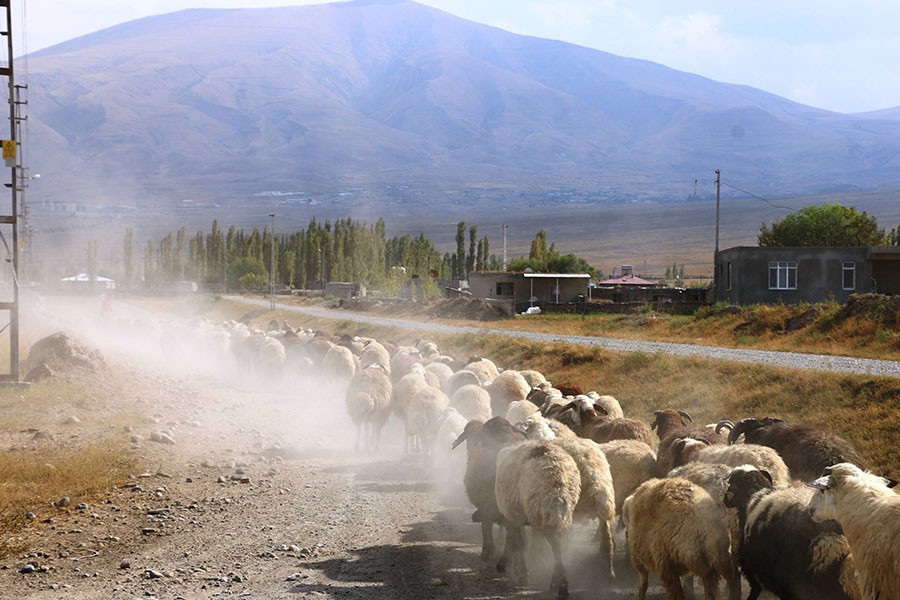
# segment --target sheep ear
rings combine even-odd
[[[462,433],[458,436],[451,446],[451,450],[455,449],[465,441],[470,431],[470,428],[465,428]]]
[[[886,486],[889,488],[894,488],[898,483],[897,481],[889,478],[883,478],[885,481]]]
[[[823,491],[833,488],[833,483],[830,476],[826,475],[811,482],[806,483],[807,486],[816,489]]]
[[[769,471],[763,470],[758,471],[771,483],[774,485],[773,479],[772,475],[768,472]]]

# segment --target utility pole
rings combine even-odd
[[[721,182],[720,177],[720,170],[717,168],[715,172],[716,176],[716,219],[715,242],[715,254],[717,255],[719,251],[719,234],[720,212],[720,186]]]
[[[274,220],[275,214],[273,213],[269,215],[271,219],[270,240],[270,275],[269,280],[270,302],[270,309],[274,310],[275,306],[275,243]]]
[[[10,365],[9,374],[0,374],[0,381],[19,382],[19,335],[18,224],[18,203],[19,179],[18,168],[21,154],[17,135],[19,127],[17,95],[18,91],[14,81],[11,0],[1,0],[0,7],[5,8],[6,16],[5,29],[1,32],[6,38],[6,58],[4,67],[0,67],[0,77],[7,77],[10,130],[10,138],[2,142],[2,154],[6,164],[10,169],[10,182],[3,185],[11,190],[11,208],[9,214],[0,214],[0,227],[11,226],[11,249],[4,236],[2,240],[7,253],[6,260],[12,267],[11,279],[12,301],[0,300],[0,311],[8,311],[9,343],[9,353]]]
[[[720,197],[721,175],[720,170],[716,168],[716,213],[715,236],[714,266],[713,269],[713,285],[714,299],[716,294],[718,294],[718,284],[719,280],[718,269],[719,237],[720,211]]]
[[[502,270],[505,272],[507,269],[507,233],[508,227],[507,223],[502,225],[503,241],[503,251]]]

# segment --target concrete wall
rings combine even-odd
[[[790,247],[734,247],[719,252],[716,262],[716,299],[742,305],[762,303],[774,303],[795,304],[801,302],[820,302],[832,299],[840,303],[846,302],[853,293],[871,292],[873,277],[872,263],[868,258],[870,248]],[[797,261],[796,289],[769,289],[769,261]],[[855,263],[855,289],[843,290],[843,264],[847,260]]]

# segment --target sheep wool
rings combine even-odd
[[[867,599],[892,600],[900,599],[900,496],[890,489],[896,482],[864,471],[852,463],[839,463],[824,470],[823,476],[809,484],[819,491],[814,493],[809,505],[815,522],[833,518],[839,522],[849,543],[859,574],[859,584],[862,597]]]
[[[729,552],[729,538],[724,516],[721,510],[704,489],[682,478],[652,479],[644,483],[624,501],[623,516],[626,526],[631,562],[640,574],[638,594],[641,600],[646,598],[650,572],[657,572],[671,600],[684,600],[685,596],[680,577],[693,573],[701,578],[708,598],[716,598],[720,579],[724,578],[730,581],[736,576]]]

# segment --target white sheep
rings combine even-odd
[[[411,401],[415,394],[421,390],[430,387],[425,378],[420,372],[413,372],[405,375],[393,384],[393,389],[392,410],[404,426],[405,435],[404,450],[407,453],[417,449],[417,444],[419,440],[410,432],[408,421],[408,412]]]
[[[437,431],[441,422],[441,417],[450,404],[447,396],[439,389],[427,386],[414,394],[410,401],[406,414],[407,434],[416,437],[420,440],[425,464],[430,465],[433,458],[433,453]]]
[[[554,439],[558,437],[577,437],[575,433],[569,427],[562,423],[545,417],[539,412],[536,412],[531,415],[523,422],[525,435],[530,439]]]
[[[365,448],[378,450],[380,443],[381,431],[390,414],[390,405],[392,394],[392,387],[389,377],[380,365],[376,364],[358,371],[349,382],[345,395],[345,403],[349,415],[356,425],[357,429],[356,442],[356,451],[360,449],[361,436],[365,436]]]
[[[441,417],[441,421],[435,436],[434,453],[434,467],[438,472],[446,475],[447,481],[463,483],[464,475],[466,468],[466,454],[452,451],[453,444],[463,432],[468,421],[454,408],[448,407]]]
[[[698,575],[703,581],[706,598],[715,600],[718,596],[718,585],[721,577],[731,582],[736,576],[729,550],[729,537],[724,517],[720,508],[705,490],[687,480],[680,478],[650,479],[642,484],[635,492],[625,500],[623,507],[623,520],[626,526],[631,562],[640,574],[638,594],[640,600],[645,600],[650,572],[657,572],[671,600],[685,600],[685,595],[680,578],[688,574]]]
[[[538,387],[542,384],[546,384],[549,382],[544,375],[539,371],[532,369],[527,369],[523,370],[519,370],[519,372],[525,379],[530,387],[530,388],[534,388]]]
[[[625,418],[623,410],[620,404],[616,398],[610,395],[601,395],[594,391],[590,391],[586,395],[592,399],[594,403],[594,405],[599,407],[605,412],[608,419]]]
[[[331,381],[346,382],[350,380],[356,372],[357,364],[357,359],[349,348],[339,345],[335,345],[328,350],[323,359],[323,371],[326,377]]]
[[[494,362],[486,358],[474,358],[466,364],[465,369],[476,374],[483,385],[487,385],[495,378],[499,375],[499,370]]]
[[[491,405],[494,416],[502,416],[506,414],[510,403],[514,401],[525,400],[532,388],[528,384],[526,380],[517,371],[511,370],[506,370],[494,377],[492,381],[485,386],[491,397]]]
[[[561,547],[562,535],[571,528],[575,508],[581,493],[581,477],[575,460],[556,442],[548,440],[536,440],[521,443],[500,450],[497,460],[495,490],[497,506],[507,525],[506,548],[498,566],[499,571],[504,572],[507,562],[512,559],[514,573],[522,583],[527,579],[527,568],[525,564],[523,526],[529,525],[544,536],[551,548],[554,559],[554,568],[550,583],[551,589],[556,589],[559,597],[568,596],[568,584],[562,560]]]
[[[617,513],[621,514],[624,501],[631,494],[644,482],[654,477],[656,470],[656,453],[643,442],[636,440],[613,440],[599,445],[609,464],[615,491],[615,504]]]
[[[445,383],[442,387],[443,391],[449,396],[452,397],[457,390],[462,387],[468,385],[473,385],[481,387],[482,383],[478,376],[474,372],[464,369],[456,371]]]
[[[452,369],[446,364],[438,362],[431,362],[425,365],[425,369],[436,376],[440,387],[443,388],[447,381],[453,374]]]
[[[813,520],[817,522],[833,519],[840,523],[850,546],[859,574],[859,587],[862,598],[886,600],[900,598],[900,497],[890,489],[897,482],[865,471],[851,463],[839,463],[825,469],[822,476],[808,485],[818,490],[809,502]]]
[[[613,524],[616,515],[614,486],[609,464],[606,457],[597,443],[584,438],[562,436],[554,440],[575,459],[581,478],[581,493],[575,511],[575,519],[598,519],[597,537],[600,542],[600,553],[606,575],[612,580],[615,576],[613,564],[614,551]]]
[[[530,401],[526,400],[517,400],[509,404],[505,417],[509,422],[515,424],[523,422],[530,416],[535,413],[539,412],[539,407]]]
[[[389,353],[382,343],[372,340],[366,344],[360,357],[360,367],[364,369],[373,364],[378,364],[382,366],[385,372],[389,375],[391,374],[391,358]]]
[[[478,385],[465,385],[455,391],[450,397],[450,405],[460,412],[460,414],[468,420],[480,420],[485,422],[493,416],[491,411],[490,402],[490,395],[486,390]]]
[[[718,463],[735,467],[747,464],[769,473],[776,487],[788,487],[792,481],[789,470],[780,455],[773,448],[756,444],[738,444],[730,446],[722,445],[710,445],[704,440],[685,438],[675,442],[672,447],[673,454],[676,458],[674,465],[678,466],[691,462]]]

